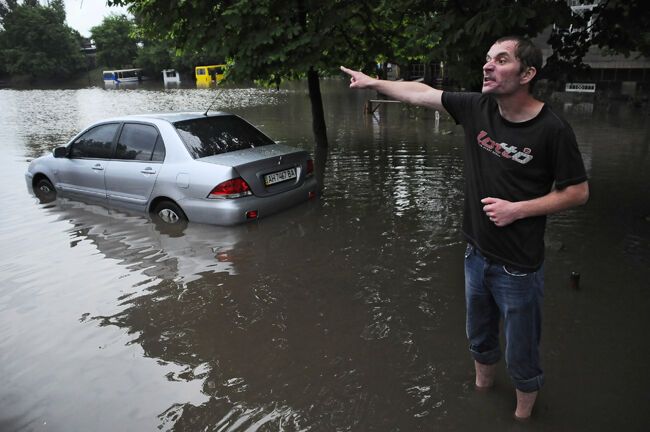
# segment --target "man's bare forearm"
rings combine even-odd
[[[513,202],[493,197],[487,197],[481,200],[484,205],[483,210],[488,218],[497,226],[506,226],[517,220],[537,216],[547,215],[559,212],[586,203],[589,196],[589,189],[587,181],[579,184],[570,186],[560,190],[553,190],[545,196],[525,201]]]
[[[410,104],[440,109],[442,109],[441,100],[442,91],[438,90],[419,82],[392,81],[382,80],[375,80],[374,87],[378,92],[396,100],[399,100]]]
[[[441,101],[441,96],[443,92],[421,83],[417,82],[395,81],[381,80],[367,76],[361,72],[342,67],[341,70],[350,76],[350,88],[367,89],[372,89],[393,99],[416,105],[443,110],[444,108]]]
[[[542,197],[531,200],[519,202],[521,218],[552,214],[587,203],[589,195],[589,189],[587,181],[579,184],[570,186],[560,190],[554,190]]]

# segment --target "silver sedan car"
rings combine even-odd
[[[214,114],[194,113],[176,113],[124,116],[94,123],[76,136],[65,146],[54,149],[53,153],[32,160],[25,175],[28,186],[43,201],[53,201],[57,195],[91,200],[110,207],[119,207],[153,213],[154,219],[170,224],[193,222],[222,225],[232,225],[264,217],[317,196],[318,189],[314,174],[314,164],[308,152],[276,143],[252,125],[236,115],[219,112]]]

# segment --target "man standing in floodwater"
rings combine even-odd
[[[341,67],[350,77],[350,88],[370,89],[407,103],[447,111],[465,130],[465,205],[462,231],[468,243],[465,256],[466,331],[476,371],[475,384],[478,389],[493,386],[497,363],[500,359],[499,324],[503,320],[505,339],[505,359],[508,372],[516,387],[515,418],[524,419],[530,417],[538,392],[545,380],[539,359],[539,350],[544,279],[543,270],[546,215],[586,203],[589,193],[586,173],[572,128],[547,105],[532,95],[532,87],[542,66],[543,54],[530,40],[515,36],[498,39],[488,51],[483,69],[482,93],[440,91],[418,82],[398,82],[375,79],[360,72]]]

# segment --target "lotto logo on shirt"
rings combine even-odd
[[[507,143],[498,143],[491,139],[485,131],[481,131],[477,136],[477,141],[480,147],[499,157],[512,160],[521,164],[525,164],[529,162],[533,159],[532,150],[529,148],[525,148],[521,151],[515,146],[508,145]]]

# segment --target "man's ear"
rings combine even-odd
[[[522,85],[528,83],[536,76],[537,72],[536,68],[531,66],[532,67],[528,67],[525,71],[521,73],[520,78],[520,82]]]

